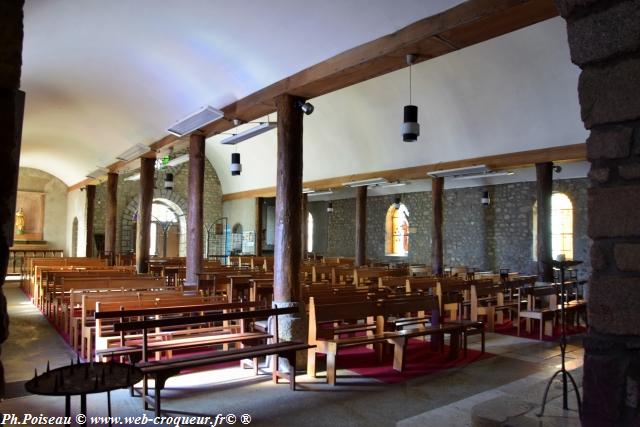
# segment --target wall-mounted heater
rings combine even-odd
[[[490,172],[476,174],[457,176],[454,177],[455,180],[481,179],[491,178],[495,177],[504,176],[509,176],[515,174],[511,171],[502,171],[496,172],[488,171]]]
[[[380,178],[375,178],[359,180],[347,182],[343,183],[344,186],[350,187],[373,186],[384,184],[388,184],[388,180],[384,178],[378,177]]]
[[[275,128],[278,124],[275,122],[263,122],[258,125],[234,135],[231,136],[220,141],[221,144],[234,145],[238,143],[254,137]]]
[[[476,166],[466,167],[460,168],[443,170],[435,171],[428,172],[427,175],[431,177],[444,177],[442,178],[451,177],[455,177],[467,175],[482,174],[492,171],[485,165],[478,165]]]
[[[124,152],[115,157],[119,160],[125,161],[129,161],[133,160],[150,151],[150,147],[144,144],[138,143]]]
[[[168,167],[174,167],[187,162],[189,161],[189,156],[188,154],[184,154],[169,161],[165,166]]]
[[[177,122],[166,131],[176,136],[181,137],[201,128],[206,125],[211,123],[224,117],[224,113],[221,111],[210,106],[206,106],[193,113]]]
[[[110,171],[106,168],[100,167],[99,168],[92,172],[86,175],[87,178],[98,179],[108,173]]]

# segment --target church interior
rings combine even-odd
[[[323,2],[267,1],[140,1],[7,0],[0,2],[0,194],[4,203],[0,213],[0,412],[3,424],[119,425],[399,426],[640,426],[640,135],[640,0],[328,0]]]

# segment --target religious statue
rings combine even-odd
[[[23,234],[25,230],[25,220],[24,213],[22,208],[20,208],[16,214],[15,217],[15,226],[17,230],[18,234]]]

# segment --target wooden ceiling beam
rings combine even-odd
[[[319,190],[342,187],[345,182],[376,178],[384,178],[390,181],[401,181],[421,179],[428,179],[428,173],[440,170],[446,170],[481,165],[485,165],[495,171],[528,167],[537,163],[550,162],[568,162],[586,160],[586,143],[570,145],[525,151],[506,154],[494,155],[404,168],[355,174],[318,180],[303,182],[304,188]],[[259,189],[233,193],[223,195],[223,201],[260,197],[275,197],[275,187],[268,187]]]
[[[274,99],[286,93],[309,99],[314,98],[406,67],[405,55],[410,53],[417,54],[417,62],[428,60],[487,40],[551,18],[559,15],[552,0],[470,0],[438,14],[422,19],[395,32],[343,52],[262,89],[223,108],[226,120],[219,120],[200,129],[208,137],[233,128],[232,119],[238,118],[246,122],[258,119],[276,111]],[[159,150],[180,140],[177,136],[168,135],[150,144],[151,150]],[[115,173],[128,164],[117,162],[107,168]],[[90,180],[86,180],[71,187],[69,191],[87,184]]]

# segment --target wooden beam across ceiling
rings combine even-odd
[[[314,98],[406,67],[405,55],[410,53],[417,54],[417,62],[425,61],[514,31],[559,15],[552,0],[469,0],[461,4],[438,14],[422,19],[395,32],[348,50],[275,83],[222,108],[226,120],[219,120],[199,130],[208,137],[231,129],[235,118],[248,122],[275,112],[275,98],[286,93],[308,99]],[[150,148],[155,151],[179,141],[179,137],[168,135],[151,144]],[[123,162],[116,162],[108,167],[110,171],[117,171],[127,165]],[[92,180],[85,180],[71,187],[70,190],[84,186]]]
[[[386,178],[389,182],[422,179],[428,179],[428,172],[484,165],[496,171],[534,166],[536,163],[551,162],[569,162],[586,160],[586,143],[576,144],[504,154],[480,157],[390,170],[378,171],[357,174],[304,182],[304,188],[320,191],[332,188],[342,187],[346,182],[377,178]],[[223,201],[260,197],[275,197],[275,187],[268,187],[259,189],[233,193],[223,195]]]

